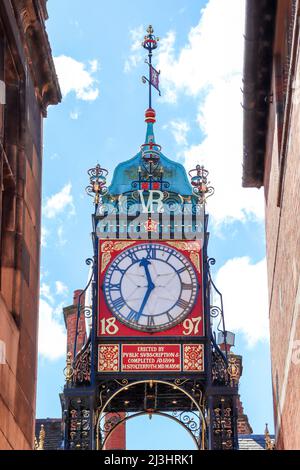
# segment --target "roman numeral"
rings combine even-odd
[[[182,299],[179,299],[176,304],[179,307],[183,309],[185,309],[189,307],[189,302],[186,301]]]
[[[147,322],[147,326],[150,327],[154,327],[155,325],[154,317],[150,315],[151,316],[148,316]]]
[[[188,268],[184,267],[178,270],[177,271],[178,274],[181,274],[187,270],[187,269]]]
[[[125,274],[126,270],[122,269],[117,265],[116,267],[115,265],[115,270],[121,273],[122,276]]]
[[[191,290],[193,289],[193,285],[191,284],[182,283],[181,285],[183,290]]]
[[[174,319],[169,312],[166,312],[167,318],[168,318],[168,322],[173,322],[174,320]]]
[[[117,299],[112,301],[113,305],[116,310],[119,310],[123,308],[126,304],[123,298],[121,297]]]
[[[128,255],[132,261],[134,263],[138,261],[140,261],[140,260],[137,255],[136,252],[132,251],[134,252],[129,252]]]
[[[109,286],[109,290],[112,292],[119,292],[121,289],[121,285],[120,283],[118,284],[110,284]]]
[[[133,310],[131,310],[127,317],[127,320],[130,321],[137,321],[137,312]]]
[[[147,253],[147,259],[156,259],[156,248],[150,245],[149,247],[148,245],[146,249]]]

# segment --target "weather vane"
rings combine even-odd
[[[149,108],[152,109],[152,86],[158,91],[161,97],[161,94],[159,86],[160,72],[155,69],[152,64],[152,58],[153,52],[158,46],[159,38],[154,35],[154,31],[152,26],[150,25],[147,30],[148,35],[144,39],[143,44],[142,42],[142,47],[148,51],[148,61],[146,58],[145,63],[147,63],[149,67],[149,78],[143,76],[142,78],[143,84],[148,82],[149,86]]]

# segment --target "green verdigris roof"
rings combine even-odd
[[[119,195],[128,192],[132,190],[132,182],[138,180],[138,169],[141,165],[142,159],[142,152],[140,151],[137,155],[130,159],[119,164],[115,169],[109,191],[110,195]],[[183,165],[177,162],[171,160],[161,153],[160,154],[160,160],[159,165],[163,167],[164,171],[164,180],[168,181],[171,184],[167,191],[187,196],[192,196],[192,188],[188,179],[186,171]],[[146,143],[155,142],[154,136],[153,125],[152,123],[147,123]]]

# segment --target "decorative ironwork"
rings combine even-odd
[[[213,414],[212,418],[213,422],[214,446],[214,450],[234,450],[235,446],[234,439],[235,439],[234,432],[234,419],[233,408],[232,404],[222,398],[219,404],[213,408]]]
[[[80,399],[72,399],[70,405],[67,422],[68,423],[69,443],[69,450],[89,450],[91,446],[91,414],[90,410],[86,408]]]
[[[90,178],[90,185],[85,189],[88,195],[94,198],[94,203],[97,207],[97,205],[102,202],[102,197],[108,193],[108,189],[106,185],[107,181],[108,170],[104,169],[98,163],[97,166],[88,170],[88,174]]]
[[[151,411],[150,413],[146,411],[140,411],[130,414],[125,412],[123,413],[109,413],[104,417],[102,418],[103,422],[99,429],[99,434],[104,437],[98,444],[99,449],[103,449],[104,450],[112,435],[120,426],[125,425],[127,421],[143,416],[148,415],[150,419],[154,416],[160,416],[174,421],[185,429],[191,436],[196,446],[200,450],[205,450],[205,438],[199,417],[196,413],[190,412],[174,412],[170,414],[159,411]]]
[[[81,384],[89,384],[91,380],[91,341],[83,349],[83,350],[79,352],[77,356],[74,364],[73,379],[73,383],[78,385]]]
[[[134,382],[130,382],[126,379],[121,381],[115,380],[103,383],[100,387],[99,402],[97,425],[97,440],[99,449],[104,449],[106,443],[117,426],[134,417],[147,414],[150,416],[158,414],[163,416],[170,417],[184,426],[192,435],[199,448],[204,449],[206,446],[206,425],[202,402],[203,395],[199,384],[186,380],[177,379],[172,383],[161,380],[150,380]],[[159,386],[166,386],[175,392],[180,392],[189,399],[191,403],[189,411],[174,411],[170,414],[164,413],[159,409],[157,401],[160,394]],[[130,402],[127,398],[130,388],[134,394],[134,388],[144,383],[144,403],[139,405],[139,411],[137,412],[130,410]],[[118,404],[124,401],[124,412],[114,408],[113,403]],[[178,397],[171,402],[174,408],[177,404]],[[127,405],[129,407],[127,412],[126,410]],[[120,395],[124,393],[123,397]]]
[[[153,159],[151,155],[154,155],[155,147],[161,147],[156,144],[152,143],[142,145],[143,150],[142,151],[143,166],[138,167],[138,180],[133,181],[131,185],[133,191],[147,190],[155,190],[164,192],[170,188],[170,183],[163,179],[164,172],[163,168],[158,166],[159,159]],[[134,199],[139,200],[139,193],[133,193]],[[165,193],[165,199],[168,195],[168,193]]]
[[[216,350],[212,352],[212,379],[213,385],[224,386],[229,386],[230,384],[230,377],[228,371],[228,367],[225,356],[222,353],[219,349],[216,349]]]
[[[197,165],[195,169],[194,169],[189,172],[189,176],[191,177],[191,184],[193,188],[193,192],[198,198],[198,203],[201,205],[205,204],[208,198],[212,196],[215,192],[214,188],[210,186],[208,179],[209,171],[205,170],[204,166]]]
[[[241,374],[241,364],[240,359],[232,354],[229,354],[228,359],[228,368],[227,368],[230,380],[230,386],[233,387],[238,386]]]
[[[72,356],[71,352],[68,352],[67,355],[66,366],[64,370],[64,373],[66,380],[68,386],[71,382],[73,377],[74,371],[72,365]]]

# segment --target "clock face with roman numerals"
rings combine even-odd
[[[157,243],[139,244],[126,250],[116,257],[109,267],[104,278],[103,290],[108,305],[111,311],[119,321],[133,329],[152,333],[169,329],[182,321],[188,316],[196,301],[198,285],[194,269],[190,262],[183,254],[168,246]]]

